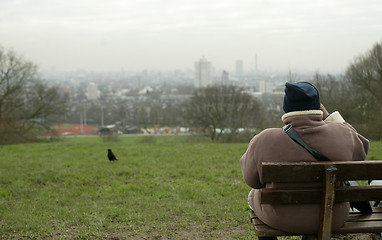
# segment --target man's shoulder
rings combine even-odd
[[[281,127],[279,128],[267,128],[261,131],[259,134],[272,134],[284,132],[283,131]]]
[[[269,128],[265,129],[255,136],[256,138],[263,139],[272,139],[277,138],[277,140],[280,136],[281,135],[286,135],[284,131],[283,131],[281,127],[279,128]]]

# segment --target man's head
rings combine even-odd
[[[285,113],[294,111],[315,110],[320,110],[320,98],[319,93],[315,86],[307,82],[298,82],[296,83],[286,83],[285,88],[285,92],[283,108]]]

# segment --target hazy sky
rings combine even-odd
[[[253,69],[256,53],[259,68],[288,69],[303,69],[328,71],[345,69],[354,58],[372,48],[375,43],[382,41],[382,0],[320,0],[316,1],[294,0],[134,0],[0,0],[0,46],[11,48],[39,65],[41,69],[69,70],[82,69],[94,71],[117,71],[121,69],[139,71],[144,69],[167,70],[193,68],[195,62],[203,56],[219,69],[233,70],[237,59],[243,60],[245,70]]]

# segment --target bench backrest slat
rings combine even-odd
[[[375,179],[382,180],[382,161],[349,161],[347,162],[280,162],[276,163],[272,162],[266,162],[262,163],[262,169],[260,173],[260,179],[262,183],[273,182],[322,182],[323,175],[325,166],[330,165],[334,165],[337,169],[337,181],[352,180],[370,180]]]
[[[302,204],[313,203],[317,204],[321,202],[322,189],[319,188],[315,189],[268,189],[264,188],[266,189],[261,189],[261,204]],[[336,189],[335,198],[335,202],[365,201],[370,201],[381,200],[382,192],[382,186],[359,186],[355,187],[340,187]]]

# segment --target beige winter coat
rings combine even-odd
[[[309,110],[311,111],[291,112],[283,115],[282,119],[285,124],[290,123],[308,145],[321,153],[333,161],[365,160],[368,151],[369,141],[358,133],[351,125],[343,121],[342,117],[336,112],[331,115],[324,121],[322,119],[322,111],[318,110]],[[265,188],[308,187],[312,184],[295,185],[297,184],[281,184],[274,183],[264,186],[259,179],[259,171],[262,162],[317,161],[312,155],[294,141],[280,128],[271,128],[263,131],[255,136],[251,141],[247,150],[240,160],[241,167],[245,182],[254,189]],[[281,230],[290,232],[309,233],[316,233],[319,225],[319,217],[320,205],[260,205],[261,200],[258,190],[252,190],[249,195],[249,204],[259,218],[268,225]],[[348,215],[349,209],[349,203],[343,203],[334,205],[333,229],[337,229],[343,225]]]

